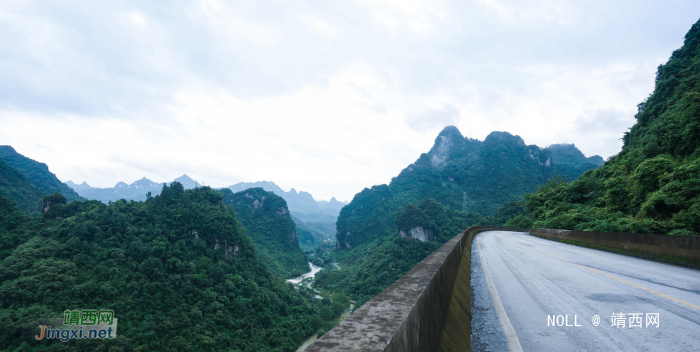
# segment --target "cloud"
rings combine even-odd
[[[375,22],[390,31],[393,37],[400,35],[403,32],[407,31],[411,33],[425,34],[435,29],[437,22],[446,19],[445,1],[427,0],[357,0],[368,8]]]
[[[431,147],[438,129],[455,124],[467,137],[483,139],[494,129],[519,135],[529,144],[575,143],[587,155],[611,156],[619,151],[621,134],[633,123],[637,105],[653,90],[656,66],[666,61],[700,13],[700,2],[681,0],[674,3],[594,0],[589,2],[536,0],[434,1],[268,2],[201,0],[175,0],[166,7],[141,1],[93,2],[66,1],[0,2],[0,143],[13,145],[19,152],[48,164],[61,180],[85,181],[101,187],[145,177],[162,182],[186,173],[217,187],[241,181],[273,180],[282,187],[309,191],[317,198],[349,199],[362,188],[386,182]]]
[[[460,112],[457,108],[449,104],[445,104],[438,108],[429,108],[415,114],[412,114],[407,118],[406,123],[409,127],[417,131],[440,129],[445,128],[443,127],[456,124],[461,120]]]
[[[242,16],[241,17],[240,6],[230,6],[231,3],[217,0],[197,0],[198,10],[195,18],[205,25],[214,33],[226,40],[231,40],[233,43],[245,41],[257,46],[266,46],[275,47],[282,38],[282,34],[277,27],[251,21]]]
[[[299,13],[299,19],[306,24],[309,31],[322,37],[337,40],[342,40],[344,37],[344,29],[332,23],[331,22],[308,13]]]
[[[482,4],[486,8],[491,10],[490,13],[495,15],[502,21],[510,25],[517,25],[521,26],[526,23],[555,23],[561,25],[573,25],[580,21],[582,12],[581,5],[574,2],[569,2],[553,0],[520,0],[516,1],[500,0],[477,0],[477,2]]]
[[[601,155],[606,158],[612,155],[609,151],[620,150],[623,144],[621,140],[623,134],[636,122],[632,110],[626,110],[602,109],[593,111],[583,111],[573,122],[570,133],[576,135],[580,141],[582,139],[587,141],[585,145],[586,156],[597,155]]]

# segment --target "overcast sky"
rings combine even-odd
[[[606,158],[619,152],[623,132],[633,125],[636,106],[653,91],[656,68],[682,45],[684,35],[700,17],[700,1],[497,0],[459,1],[420,0],[338,1],[201,1],[0,1],[0,144],[10,144],[21,154],[47,164],[62,181],[86,182],[95,187],[111,187],[121,180],[130,183],[145,176],[156,182],[169,181],[185,173],[215,188],[246,181],[271,180],[287,191],[292,187],[312,193],[316,199],[349,200],[365,187],[387,182],[431,147],[437,134],[446,125],[456,125],[465,136],[482,140],[492,131],[507,131],[521,136],[527,144],[573,143],[588,156],[597,154]]]

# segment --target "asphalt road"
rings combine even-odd
[[[472,348],[478,351],[700,351],[700,271],[607,252],[542,239],[523,233],[493,231],[479,234],[472,245]],[[596,315],[600,318],[597,327],[593,322]]]

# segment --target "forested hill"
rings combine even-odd
[[[26,157],[16,152],[11,146],[4,145],[0,147],[0,158],[4,159],[7,163],[26,177],[32,184],[38,188],[45,194],[51,194],[58,192],[65,196],[69,202],[76,200],[83,200],[84,198],[79,195],[71,188],[59,180],[54,174],[50,172],[47,165]]]
[[[357,194],[351,203],[342,209],[337,222],[337,238],[342,248],[349,249],[375,239],[389,236],[397,232],[394,216],[409,203],[415,204],[426,198],[431,198],[448,207],[463,210],[463,194],[466,193],[468,211],[484,216],[494,214],[503,203],[517,200],[527,192],[532,192],[538,184],[542,184],[559,171],[561,175],[574,179],[588,169],[596,167],[597,158],[588,159],[573,153],[557,153],[562,159],[555,158],[552,151],[532,145],[526,145],[520,137],[504,132],[491,132],[483,142],[463,137],[456,127],[448,126],[438,135],[431,150],[421,155],[417,161],[407,167],[387,185],[374,186]]]
[[[325,242],[330,243],[335,243],[336,240],[335,235],[336,230],[335,227],[335,223],[325,222],[305,222],[292,215],[292,219],[295,223],[296,227],[296,232],[299,242],[301,250],[309,250],[309,251],[317,249],[319,245]]]
[[[8,202],[16,204],[17,208],[26,214],[36,214],[40,212],[41,208],[41,199],[44,194],[42,190],[35,186],[23,175],[17,170],[0,158],[0,195],[6,198]]]
[[[30,350],[45,346],[54,351],[294,351],[300,343],[322,325],[319,306],[309,294],[302,295],[271,272],[256,254],[254,247],[232,208],[223,204],[223,195],[207,187],[185,190],[180,183],[174,183],[159,195],[142,202],[116,201],[111,206],[95,201],[76,201],[65,205],[55,196],[48,211],[35,218],[24,218],[5,197],[0,196],[0,284],[0,351]],[[113,309],[119,321],[119,338],[114,340],[36,341],[20,334],[23,328],[34,328],[47,319],[61,318],[65,310],[82,308]]]
[[[668,62],[658,67],[655,90],[647,99],[638,105],[637,122],[623,137],[624,144],[621,152],[609,160],[599,169],[585,173],[581,178],[572,182],[551,182],[535,193],[527,196],[528,210],[535,221],[534,226],[540,227],[600,231],[652,233],[665,233],[681,235],[700,235],[700,21],[695,23],[685,37],[684,46],[673,52]]]
[[[344,293],[362,302],[380,292],[445,242],[469,226],[475,224],[501,225],[508,220],[524,213],[522,205],[513,202],[555,174],[575,178],[582,172],[598,166],[603,160],[598,156],[587,158],[573,145],[555,145],[550,149],[525,144],[521,138],[505,132],[493,132],[483,141],[463,137],[457,128],[449,125],[439,134],[431,150],[405,169],[387,185],[374,186],[357,194],[349,205],[342,209],[337,222],[337,234],[338,246],[333,254],[344,266],[339,272],[326,270],[316,279],[316,285],[321,288]],[[468,212],[462,211],[465,191]]]
[[[385,238],[378,239],[369,244],[358,247],[351,251],[344,251],[340,258],[344,265],[343,269],[338,271],[328,270],[324,270],[316,276],[316,287],[334,292],[339,292],[350,296],[360,304],[366,301],[387,287],[447,241],[476,221],[479,217],[473,213],[469,214],[440,205],[437,201],[428,198],[422,200],[417,204],[409,204],[396,214],[393,225],[397,228],[397,232]]]
[[[261,188],[253,188],[234,193],[229,189],[225,188],[218,191],[223,195],[224,204],[232,205],[236,212],[238,218],[241,222],[255,245],[259,257],[276,273],[285,278],[290,278],[298,276],[310,270],[306,257],[300,248],[296,233],[295,224],[290,215],[285,200],[271,192],[267,192]]]
[[[552,159],[556,161],[556,168],[560,171],[562,175],[582,175],[585,171],[597,168],[604,164],[603,158],[597,155],[586,158],[584,154],[573,144],[554,144],[545,148],[551,152]]]
[[[337,201],[334,197],[329,201],[316,201],[310,193],[302,191],[297,192],[294,188],[287,192],[283,190],[273,182],[269,181],[259,181],[257,182],[241,182],[227,187],[234,193],[242,191],[251,188],[260,187],[281,197],[286,201],[289,209],[295,217],[302,219],[303,221],[320,222],[335,222],[339,212],[347,203]]]

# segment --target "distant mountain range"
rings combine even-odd
[[[121,199],[139,201],[145,201],[148,191],[152,196],[159,195],[163,187],[163,183],[156,183],[144,177],[141,179],[130,184],[123,182],[119,182],[112,188],[103,188],[91,187],[85,182],[78,184],[68,180],[66,184],[84,198],[98,200],[104,203]],[[166,184],[170,185],[173,182],[180,182],[186,190],[202,186],[185,174]]]
[[[283,190],[273,182],[265,181],[258,182],[243,182],[227,187],[234,193],[248,189],[258,187],[262,188],[266,191],[271,192],[281,197],[285,200],[290,211],[295,217],[305,222],[335,222],[340,211],[347,203],[339,201],[332,197],[330,201],[316,201],[310,193],[302,191],[297,192],[294,188],[287,192]],[[153,196],[159,195],[163,187],[163,183],[154,182],[145,177],[130,184],[121,181],[111,188],[102,188],[92,187],[85,182],[78,184],[68,180],[66,184],[81,196],[88,199],[100,200],[105,203],[121,199],[139,201],[144,201],[148,192]],[[185,174],[173,180],[181,183],[186,190],[202,186]]]
[[[302,191],[297,192],[294,188],[287,192],[283,190],[273,182],[265,181],[260,181],[251,183],[243,182],[227,187],[234,193],[247,189],[256,187],[260,187],[281,197],[286,201],[290,211],[295,217],[305,222],[335,222],[338,215],[343,206],[347,205],[347,202],[340,202],[333,197],[330,201],[316,201],[310,193]]]

